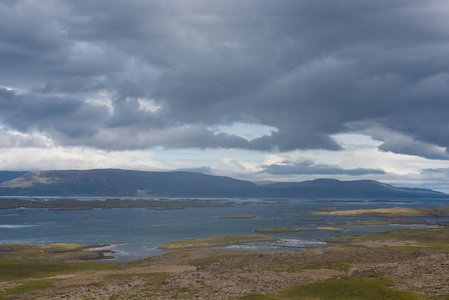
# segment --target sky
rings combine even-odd
[[[0,4],[0,170],[30,170],[117,168],[155,171],[166,170],[185,170],[257,181],[299,181],[320,178],[335,178],[343,180],[373,179],[399,186],[423,187],[449,192],[449,2],[445,0],[341,0],[226,0],[128,0],[2,0]]]

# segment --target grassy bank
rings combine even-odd
[[[318,215],[331,215],[347,217],[390,217],[388,218],[395,217],[444,217],[449,216],[449,206],[441,206],[443,207],[431,208],[416,208],[398,207],[390,208],[368,209],[347,210],[335,211],[318,211],[312,213]]]
[[[233,236],[227,236],[211,237],[193,240],[180,241],[176,241],[168,243],[160,248],[166,250],[183,248],[200,247],[210,247],[227,245],[247,243],[251,242],[264,241],[277,240],[269,236],[263,235],[244,235],[240,236],[237,235]]]

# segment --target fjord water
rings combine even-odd
[[[81,210],[13,209],[0,209],[0,244],[13,243],[32,243],[41,244],[64,243],[101,244],[115,244],[107,248],[117,251],[116,261],[127,261],[159,254],[164,252],[156,248],[170,241],[193,239],[213,236],[254,234],[255,230],[259,228],[281,226],[294,226],[304,228],[313,228],[329,222],[365,220],[374,218],[339,217],[311,215],[310,213],[322,207],[337,207],[342,210],[353,209],[389,208],[398,206],[407,207],[435,207],[447,204],[447,200],[439,199],[389,200],[384,201],[374,200],[325,200],[303,199],[274,200],[266,199],[225,199],[234,205],[229,207],[209,207],[187,208],[179,210],[148,210],[144,208],[128,208]],[[325,246],[321,240],[334,236],[359,234],[371,232],[378,232],[399,227],[399,225],[385,225],[381,226],[343,226],[346,232],[320,231],[304,231],[292,233],[277,233],[269,235],[282,239],[275,243],[253,244],[245,246],[232,246],[229,248],[238,248],[262,250],[292,251],[304,248]],[[255,218],[219,218],[230,215],[255,215]],[[448,221],[448,218],[427,218],[412,218],[434,221]],[[278,210],[299,210],[301,211],[282,212]]]

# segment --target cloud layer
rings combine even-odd
[[[344,132],[361,132],[383,142],[380,150],[438,159],[448,159],[449,133],[449,55],[449,4],[445,0],[371,1],[348,0],[342,1],[277,1],[265,0],[229,1],[184,0],[176,1],[92,1],[23,0],[0,2],[0,66],[0,123],[6,131],[43,134],[59,145],[92,147],[105,150],[145,149],[160,146],[168,148],[233,148],[265,151],[307,149],[342,150],[341,146],[330,136]],[[277,129],[270,134],[250,140],[234,134],[218,133],[208,128],[235,123],[270,126]]]

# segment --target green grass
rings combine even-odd
[[[4,293],[0,293],[0,297],[13,294],[22,294],[28,292],[37,290],[41,290],[50,288],[54,288],[54,287],[53,283],[58,280],[32,280],[34,281],[29,281],[25,282],[19,286],[9,289],[5,292]]]
[[[334,227],[317,227],[316,230],[331,231],[345,231],[345,229]]]
[[[354,278],[352,279],[331,279],[319,282],[303,285],[299,285],[286,289],[281,295],[250,295],[239,298],[247,300],[278,299],[293,299],[316,300],[320,299],[339,300],[413,300],[427,299],[423,296],[415,294],[410,292],[397,290],[390,287],[394,284],[393,280],[369,278]]]
[[[311,214],[324,215],[331,215],[351,217],[351,216],[370,217],[426,217],[424,216],[440,217],[449,216],[449,206],[441,206],[443,207],[432,208],[416,208],[396,207],[390,208],[368,209],[349,210],[337,211],[316,211]]]
[[[436,223],[423,220],[391,219],[382,219],[380,220],[375,220],[353,221],[347,221],[335,223],[327,223],[327,225],[351,226],[363,226],[384,225],[398,224],[409,225],[421,224],[424,225],[432,225]]]
[[[314,228],[297,228],[297,231],[341,231],[339,232],[345,231],[345,229],[333,227],[318,227]]]
[[[341,271],[346,271],[353,266],[349,263],[343,262],[333,262],[319,261],[317,262],[312,262],[299,267],[292,267],[286,270],[286,272],[291,273],[299,273],[304,271],[307,269],[331,269]]]
[[[297,232],[298,230],[299,229],[294,226],[290,226],[288,227],[276,226],[278,227],[260,228],[255,231],[256,232],[261,232],[274,233],[293,232]]]
[[[412,255],[416,250],[423,249],[427,249],[428,251],[427,247],[406,246],[405,246],[390,246],[384,248],[395,250],[403,254],[408,255]]]
[[[164,245],[161,249],[172,249],[194,247],[209,247],[225,245],[241,243],[245,243],[259,241],[268,241],[276,239],[265,235],[236,235],[234,236],[227,236],[211,237],[193,240],[177,241],[171,242]]]
[[[215,255],[190,261],[187,263],[190,265],[201,267],[209,265],[217,262],[224,259],[239,257],[239,258],[244,257],[252,258],[256,256],[257,255],[248,255],[228,254],[223,254],[221,255]]]
[[[345,236],[332,238],[327,241],[332,242],[347,242],[370,241],[385,241],[389,240],[398,241],[410,241],[416,243],[418,246],[411,246],[407,245],[398,247],[384,247],[398,250],[405,254],[409,254],[418,249],[424,248],[425,249],[439,251],[445,253],[449,253],[449,228],[401,228],[378,233],[367,234],[359,236]]]
[[[166,272],[154,272],[152,273],[136,273],[116,274],[112,274],[104,276],[105,279],[127,279],[135,277],[157,278],[163,279],[168,273]]]
[[[81,264],[55,263],[32,262],[27,261],[23,262],[0,262],[0,281],[11,281],[29,278],[43,278],[73,272],[95,269],[95,270],[104,269],[109,269],[116,266],[113,264],[104,264],[96,262]]]
[[[337,207],[323,207],[321,208],[320,208],[316,211],[321,211],[325,212],[323,211],[329,212],[333,211],[337,211],[341,210]]]
[[[0,263],[10,261],[25,261],[44,262],[57,261],[57,262],[73,260],[97,260],[105,257],[104,255],[98,254],[102,251],[85,251],[84,249],[92,248],[93,246],[89,246],[80,244],[51,244],[47,245],[35,244],[8,244],[0,245],[0,249],[8,252],[0,256]],[[98,247],[101,245],[98,245],[93,247]]]

